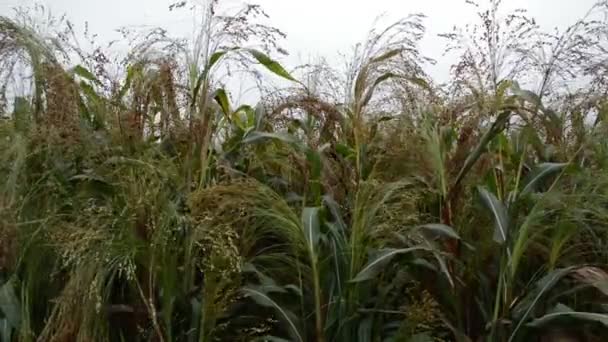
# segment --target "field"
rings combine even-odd
[[[131,52],[122,59],[112,58],[103,47],[81,49],[72,24],[61,18],[46,18],[47,29],[42,30],[36,9],[0,19],[0,342],[57,341],[196,341],[439,342],[608,341],[608,18],[608,3],[598,3],[586,16],[563,31],[544,32],[524,11],[504,13],[498,0],[489,0],[468,8],[479,13],[478,22],[442,35],[449,56],[455,56],[449,82],[439,84],[424,71],[434,61],[418,49],[424,33],[424,17],[416,14],[370,32],[369,37],[355,48],[345,69],[321,62],[288,70],[280,64],[284,33],[263,23],[264,10],[252,4],[226,16],[216,0],[199,7],[200,29],[194,40],[175,39],[162,29],[123,34]],[[261,93],[258,103],[238,104],[226,85],[235,74],[246,75]],[[188,10],[189,3],[179,2],[171,10]]]

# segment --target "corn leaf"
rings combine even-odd
[[[524,184],[525,184],[521,192],[522,196],[523,195],[527,194],[537,189],[539,184],[545,179],[549,176],[554,174],[558,172],[564,168],[569,164],[565,163],[542,163],[537,165],[527,178]]]
[[[431,232],[440,236],[442,236],[450,238],[459,240],[460,236],[455,232],[453,228],[447,225],[438,223],[434,223],[436,224],[426,224],[419,227],[422,229]]]
[[[280,64],[269,57],[265,54],[257,50],[253,49],[246,49],[246,51],[250,53],[255,59],[267,69],[277,75],[284,78],[292,81],[296,81]]]
[[[271,298],[268,294],[261,290],[253,287],[246,287],[242,289],[244,295],[252,299],[259,305],[271,308],[273,308],[284,322],[286,323],[289,329],[290,334],[295,340],[301,342],[305,342],[301,335],[298,328],[299,324],[295,315],[285,308],[284,308]]]
[[[482,187],[478,187],[478,192],[483,204],[490,212],[495,224],[494,235],[494,240],[502,245],[506,242],[508,234],[509,224],[508,214],[506,209],[502,202],[497,199],[494,195]]]
[[[428,251],[430,249],[423,247],[409,247],[411,248],[397,249],[386,249],[382,250],[375,256],[371,258],[368,262],[362,269],[350,282],[360,282],[372,279],[382,272],[385,266],[397,255],[409,253],[422,250]]]

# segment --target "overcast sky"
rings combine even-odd
[[[462,25],[475,19],[475,11],[462,0],[251,0],[246,2],[260,4],[270,16],[272,24],[287,33],[288,37],[284,45],[291,54],[282,61],[287,68],[309,61],[317,56],[328,57],[331,62],[337,60],[335,56],[338,51],[347,52],[352,45],[363,40],[377,16],[384,14],[392,19],[398,19],[412,13],[424,13],[427,17],[426,21],[427,33],[422,45],[423,54],[436,58],[440,57],[443,47],[443,41],[436,37],[438,33],[449,32],[454,25]],[[85,21],[89,23],[91,31],[98,34],[101,39],[109,41],[117,37],[114,30],[123,26],[161,26],[175,32],[184,33],[190,32],[193,23],[186,13],[177,14],[168,10],[168,6],[176,0],[0,0],[0,15],[11,15],[11,7],[36,2],[45,4],[55,15],[66,14],[73,23],[82,27]],[[504,9],[524,8],[534,17],[543,28],[564,27],[573,23],[584,15],[597,0],[504,0]],[[440,79],[446,76],[450,61],[441,60],[439,64],[430,71],[433,76]],[[222,0],[236,2],[240,0]]]

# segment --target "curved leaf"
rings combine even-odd
[[[371,59],[370,58],[369,64],[372,64],[381,62],[389,59],[398,55],[402,53],[404,49],[402,48],[398,48],[391,50]]]
[[[491,212],[494,222],[495,222],[494,239],[497,243],[503,244],[506,242],[509,228],[509,223],[507,211],[502,202],[497,199],[494,195],[482,187],[478,187],[478,191],[483,204]]]
[[[363,98],[360,103],[360,107],[362,108],[366,106],[369,102],[370,101],[377,86],[383,82],[389,79],[398,77],[400,76],[396,74],[391,72],[388,72],[376,78],[365,94]]]
[[[303,209],[302,216],[302,223],[304,231],[306,241],[307,241],[309,251],[313,254],[316,249],[320,236],[320,229],[319,208],[315,207],[307,207]]]
[[[6,320],[5,324],[7,324],[12,328],[17,329],[20,324],[21,314],[21,310],[19,301],[15,293],[14,288],[14,281],[8,281],[0,287],[0,311]]]
[[[290,134],[284,133],[275,133],[267,132],[251,131],[243,141],[244,144],[253,143],[258,143],[269,139],[278,140],[289,144],[297,142],[296,138]]]
[[[269,57],[265,54],[257,50],[253,49],[246,49],[246,51],[250,53],[256,60],[270,71],[279,76],[292,81],[296,81],[296,79],[291,76],[280,64]]]
[[[542,163],[537,165],[527,178],[524,184],[525,184],[521,192],[522,195],[528,194],[536,189],[539,183],[549,176],[561,170],[569,164],[566,163]]]
[[[447,225],[438,223],[434,223],[436,224],[426,224],[419,227],[422,229],[427,230],[441,236],[444,236],[450,238],[459,240],[460,236],[455,232],[453,228]]]
[[[540,97],[535,93],[531,91],[512,87],[513,92],[515,96],[516,96],[522,100],[530,103],[542,109],[542,103]]]
[[[97,79],[93,73],[92,73],[87,69],[81,65],[76,65],[72,70],[73,73],[83,78],[93,82],[99,85],[103,84]]]
[[[282,319],[285,321],[289,328],[290,334],[295,339],[301,342],[305,342],[301,335],[298,329],[298,324],[297,319],[293,313],[286,309],[282,307],[275,301],[271,298],[267,294],[260,290],[252,287],[246,287],[242,289],[244,295],[251,298],[259,305],[275,309]]]
[[[512,311],[512,314],[519,322],[513,331],[510,340],[514,338],[516,334],[529,315],[535,307],[540,298],[560,280],[567,275],[573,270],[573,267],[555,270],[544,276],[544,277],[537,281],[535,289],[518,303]]]
[[[372,279],[378,274],[382,272],[383,268],[396,256],[400,254],[403,254],[421,250],[425,250],[428,251],[429,249],[425,247],[409,247],[411,248],[397,249],[386,249],[382,250],[374,257],[368,262],[351,282],[360,282]]]
[[[467,157],[451,189],[457,189],[465,177],[485,151],[488,145],[498,134],[504,130],[505,125],[511,116],[511,111],[504,111],[498,115],[496,120],[491,127],[482,137],[480,141],[472,152]]]
[[[230,106],[230,102],[226,93],[224,89],[220,88],[215,91],[214,96],[215,101],[216,101],[221,108],[225,116],[229,116],[231,112]]]
[[[550,323],[557,319],[569,319],[587,321],[595,322],[600,323],[607,327],[608,327],[608,314],[586,312],[567,311],[563,312],[556,312],[548,314],[537,319],[529,323],[528,326],[535,327],[540,327]]]
[[[264,106],[261,102],[256,105],[255,110],[255,129],[259,129],[258,130],[262,128],[262,124],[266,115],[266,111]]]

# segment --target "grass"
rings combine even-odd
[[[545,33],[525,12],[503,13],[498,0],[470,8],[479,12],[480,22],[444,35],[447,49],[458,56],[448,84],[438,84],[423,72],[429,60],[417,47],[424,33],[423,16],[409,16],[384,29],[375,30],[355,50],[346,71],[322,63],[287,70],[276,61],[283,33],[258,21],[266,15],[255,5],[225,16],[216,0],[195,8],[202,21],[192,42],[172,38],[159,28],[133,37],[131,54],[120,62],[108,57],[100,47],[91,51],[78,48],[70,23],[49,19],[49,29],[42,31],[34,12],[20,11],[13,17],[0,17],[0,92],[0,341],[456,341],[460,342],[601,341],[608,335],[608,185],[607,104],[604,54],[607,4],[599,2],[588,15],[562,32]],[[223,84],[235,70],[255,77],[262,95],[258,104],[235,104]],[[287,81],[289,86],[275,89],[264,84],[261,72]],[[171,10],[189,7],[179,2]]]

